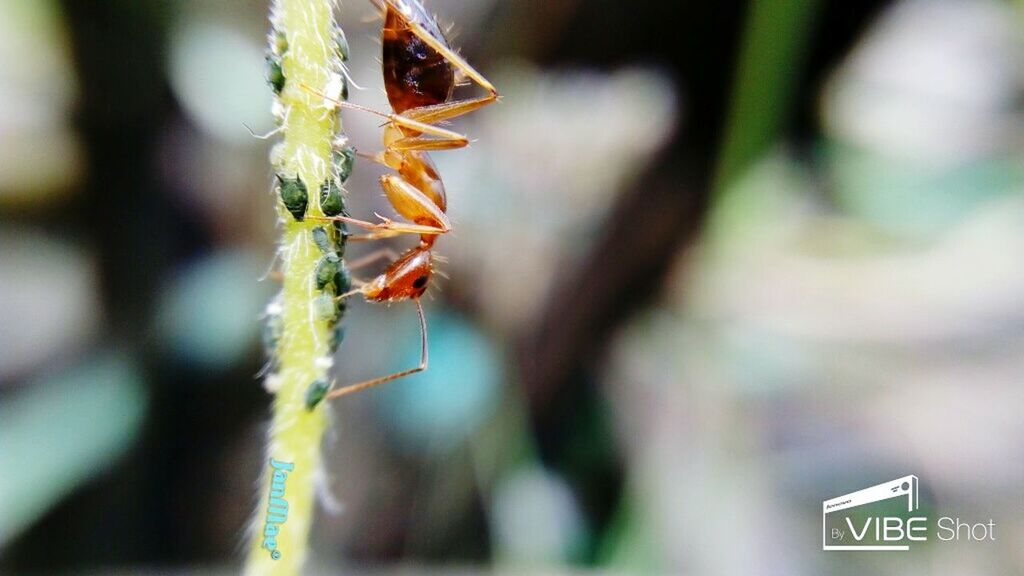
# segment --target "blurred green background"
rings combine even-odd
[[[501,89],[503,101],[455,123],[476,140],[469,149],[434,154],[447,186],[454,231],[438,242],[447,275],[426,306],[432,339],[430,372],[337,403],[325,451],[324,495],[313,535],[311,573],[346,571],[813,575],[1024,574],[1024,66],[1024,4],[991,0],[834,1],[436,0],[430,3],[463,53]],[[231,572],[239,567],[246,523],[253,513],[270,397],[261,388],[260,314],[277,287],[268,279],[276,235],[267,142],[249,136],[273,127],[263,69],[267,3],[253,0],[0,0],[0,574]],[[996,522],[996,542],[925,545],[903,555],[824,553],[820,546],[822,500],[907,474],[919,475],[928,511]],[[415,363],[418,340],[411,306],[352,305],[336,364],[339,383],[374,376]],[[346,0],[339,15],[351,45],[352,102],[383,109],[377,22],[370,1]],[[353,215],[391,214],[375,183],[379,169],[361,161],[348,187]],[[379,119],[345,113],[345,131],[362,151],[380,148]]]

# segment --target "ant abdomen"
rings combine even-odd
[[[434,19],[430,18],[417,0],[402,0],[402,4],[409,14],[402,16],[392,8],[388,7],[383,34],[383,69],[386,92],[393,110],[400,114],[410,109],[444,103],[450,98],[454,87],[454,70],[449,61],[415,34],[409,26],[410,20],[421,26],[436,39],[447,44]]]

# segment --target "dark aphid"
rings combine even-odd
[[[337,246],[337,252],[339,256],[344,257],[347,245],[347,241],[350,236],[346,223],[340,220],[333,223],[337,240],[336,244]]]
[[[330,344],[332,353],[338,349],[336,344],[340,344],[340,337],[344,334],[338,335],[338,329],[341,325],[340,320],[345,314],[347,310],[347,303],[345,299],[333,298],[333,303],[335,308],[334,317],[328,321],[328,325],[329,329],[333,330]]]
[[[340,295],[349,292],[352,288],[352,280],[351,275],[347,267],[341,262],[333,280],[335,288],[336,294]]]
[[[272,373],[277,371],[279,367],[278,347],[283,333],[283,321],[281,313],[281,308],[279,300],[280,296],[267,307],[266,320],[263,326],[261,336],[261,341],[265,355],[269,361],[264,370],[268,373]]]
[[[276,357],[277,348],[283,329],[283,322],[280,314],[270,314],[267,318],[263,328],[261,339],[265,354],[268,358],[272,359]]]
[[[298,222],[304,220],[308,202],[308,194],[306,184],[299,178],[289,178],[278,175],[279,185],[279,194],[286,208]]]
[[[346,299],[337,299],[336,314],[336,318],[340,318],[344,316],[347,310],[348,305]],[[341,324],[336,324],[335,327],[339,326]]]
[[[345,208],[343,194],[341,189],[333,178],[330,178],[321,185],[320,194],[320,207],[325,216],[336,216],[342,214]]]
[[[314,299],[312,303],[314,313],[318,319],[325,320],[332,324],[338,320],[337,309],[333,296],[327,293],[322,293]]]
[[[350,146],[346,144],[340,144],[335,147],[332,156],[335,174],[342,185],[350,178],[354,167],[356,154],[354,149]]]
[[[326,229],[321,226],[319,226],[310,231],[314,242],[323,253],[334,253],[335,250],[328,233]]]
[[[266,58],[266,77],[267,81],[271,86],[275,94],[279,95],[283,90],[286,81],[283,70],[281,59],[275,55],[268,55]]]
[[[345,325],[339,322],[334,328],[329,345],[332,354],[337,351],[344,339],[345,335]],[[339,309],[343,314],[345,309],[344,304],[339,304]]]
[[[317,264],[315,273],[317,289],[322,290],[333,281],[335,276],[339,270],[340,259],[338,255],[332,252],[323,256]]]
[[[305,397],[305,406],[308,411],[312,411],[325,397],[331,385],[326,380],[318,379],[311,384],[307,389]]]

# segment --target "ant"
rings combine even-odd
[[[384,12],[382,66],[386,93],[393,112],[387,113],[331,98],[304,84],[304,89],[324,98],[336,106],[372,113],[387,119],[383,132],[384,151],[369,158],[397,172],[381,176],[380,184],[395,211],[410,222],[397,222],[378,215],[382,222],[376,223],[343,216],[324,217],[325,220],[345,222],[369,230],[368,234],[353,236],[350,240],[373,240],[407,234],[419,235],[419,244],[398,257],[388,248],[372,254],[349,267],[355,269],[387,255],[395,259],[381,275],[336,298],[343,299],[360,293],[366,301],[387,302],[411,300],[416,304],[419,317],[421,340],[421,360],[417,367],[332,390],[325,397],[329,399],[343,396],[426,370],[428,363],[427,325],[421,301],[433,272],[433,247],[437,237],[451,231],[444,184],[427,152],[462,148],[470,143],[466,136],[434,125],[465,114],[499,100],[496,88],[450,47],[435,18],[428,13],[420,0],[372,0]],[[469,78],[489,93],[485,97],[450,101],[458,81],[457,75]]]

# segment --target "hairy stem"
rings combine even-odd
[[[322,219],[324,215],[344,214],[343,185],[351,169],[351,150],[345,147],[338,114],[305,86],[336,97],[345,97],[341,62],[347,55],[347,45],[334,20],[334,0],[274,0],[271,13],[270,51],[267,58],[269,83],[278,97],[274,110],[284,138],[270,155],[275,171],[275,194],[283,230],[279,256],[283,278],[283,292],[268,306],[266,343],[271,363],[266,387],[275,394],[261,493],[246,569],[246,574],[300,575],[307,555],[307,542],[315,506],[316,481],[320,473],[320,441],[329,421],[326,406],[320,402],[326,392],[333,352],[341,337],[337,325],[345,309],[334,298],[349,289],[350,281],[342,259],[347,231]]]

